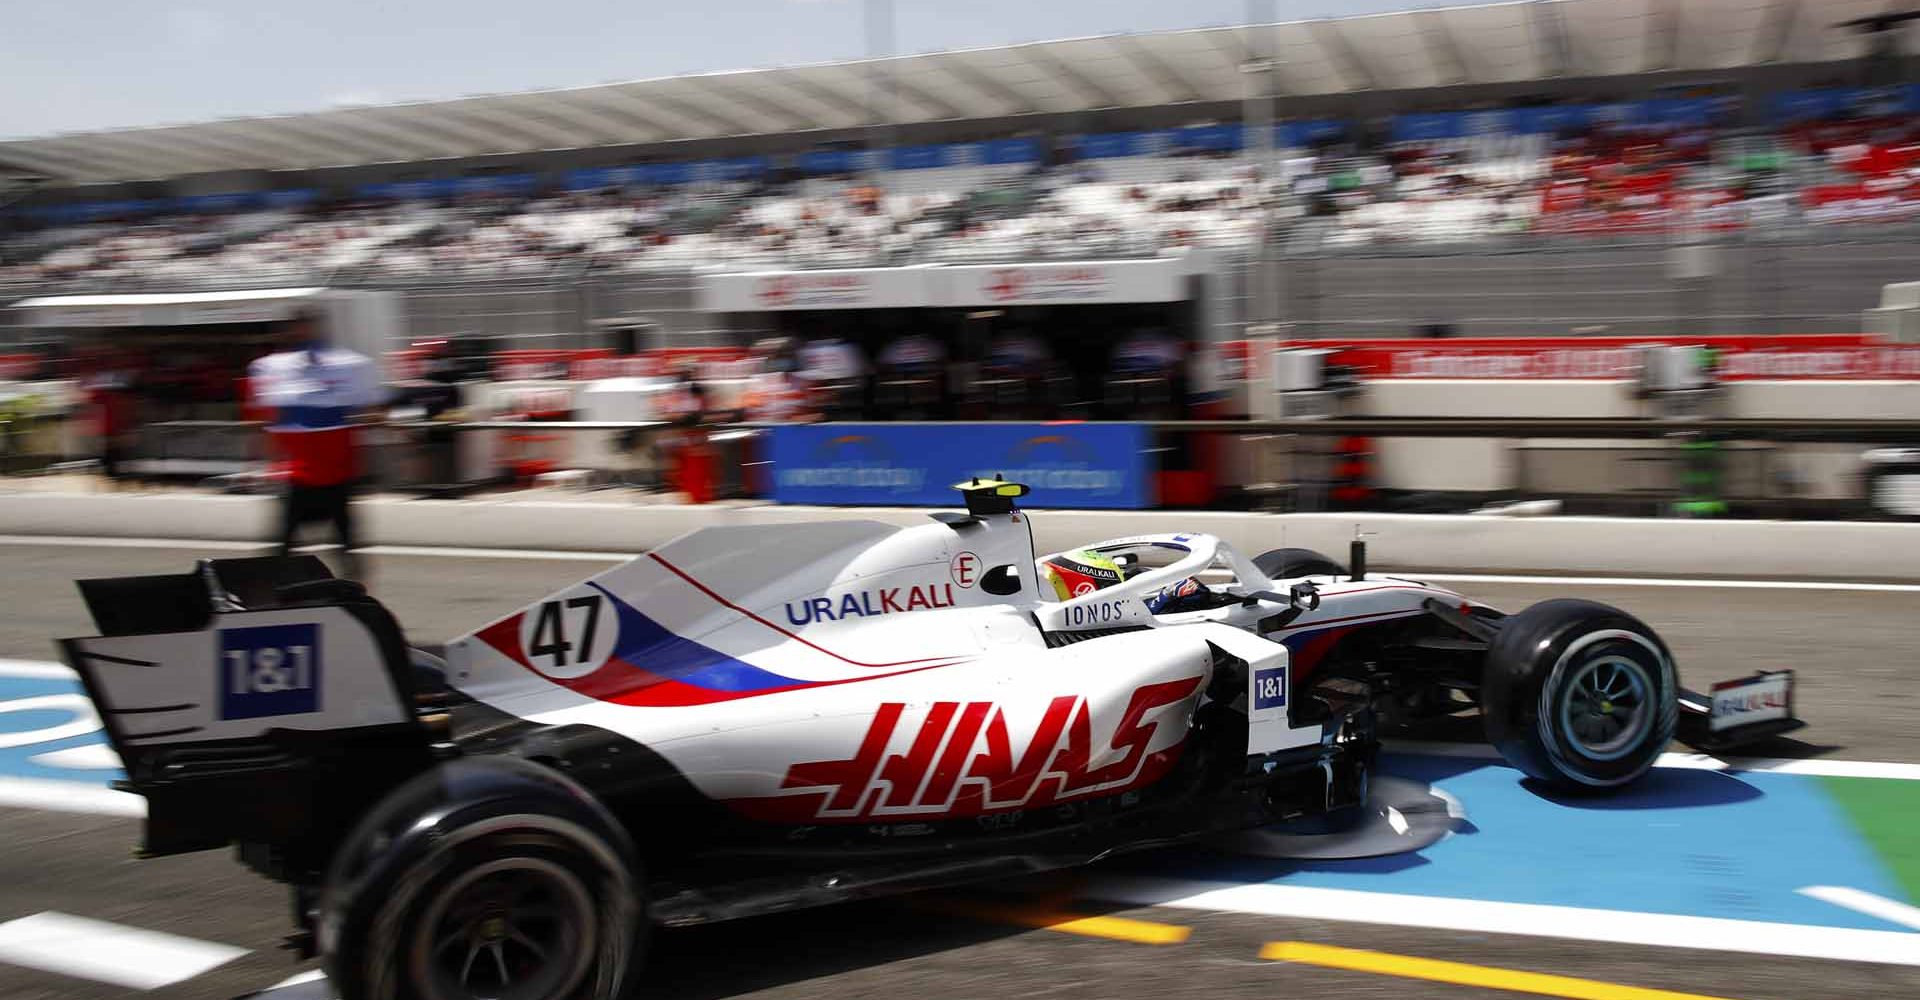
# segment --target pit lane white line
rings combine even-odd
[[[1400,576],[1410,579],[1447,583],[1544,584],[1572,586],[1613,586],[1622,587],[1775,590],[1818,590],[1920,594],[1920,584],[1807,580],[1800,581],[1784,580],[1661,578],[1586,576],[1552,576],[1399,572],[1381,569],[1381,574]]]
[[[1081,895],[1108,902],[1305,919],[1336,920],[1470,932],[1540,936],[1643,946],[1689,948],[1920,967],[1920,934],[1688,916],[1266,884],[1240,884],[1130,876],[1101,876],[1091,881]]]
[[[1375,567],[1379,574],[1443,583],[1524,584],[1661,588],[1791,590],[1814,590],[1920,594],[1920,584],[1814,580],[1773,580],[1502,574],[1427,573]],[[546,560],[551,561],[618,562],[632,558],[641,552],[538,550],[503,548],[376,545],[359,550],[364,554],[376,556]],[[241,551],[258,551],[270,548],[270,544],[224,540],[133,538],[0,534],[0,545],[203,549]],[[334,546],[316,545],[299,548],[304,552],[330,551]]]
[[[373,556],[508,559],[554,561],[623,562],[642,553],[514,549],[500,548],[376,545],[359,549],[360,554]],[[245,552],[263,552],[273,548],[273,544],[224,540],[137,538],[40,535],[0,535],[0,545],[63,547],[140,548]],[[336,545],[317,544],[296,547],[295,552],[321,553],[338,550]]]
[[[1878,778],[1896,780],[1920,780],[1920,764],[1897,762],[1857,761],[1816,758],[1803,759],[1720,757],[1697,753],[1667,752],[1657,759],[1656,766],[1664,768],[1741,771],[1819,776]],[[1497,749],[1487,744],[1457,743],[1388,739],[1382,747],[1389,752],[1497,761],[1503,759]]]
[[[189,540],[129,537],[43,535],[0,535],[0,544],[59,547],[202,549],[229,551],[250,551],[270,548],[268,543],[209,540]]]
[[[1812,886],[1799,889],[1798,893],[1890,922],[1920,930],[1920,908],[1893,900],[1862,890],[1839,886]]]
[[[247,954],[248,949],[48,911],[0,924],[0,962],[148,991],[183,981]]]

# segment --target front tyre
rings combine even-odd
[[[1482,682],[1482,713],[1487,736],[1508,762],[1532,777],[1566,791],[1593,791],[1626,785],[1647,771],[1671,741],[1678,719],[1678,681],[1669,650],[1650,627],[1617,608],[1582,600],[1562,599],[1543,602],[1505,619],[1487,654]]]

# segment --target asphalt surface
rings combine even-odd
[[[1267,941],[1307,941],[1719,997],[1790,1000],[1920,996],[1920,968],[1612,944],[1161,908],[1106,910],[1073,897],[1073,874],[1012,886],[843,907],[657,935],[651,945],[647,996],[701,998],[749,995],[800,1000],[873,996],[1262,997],[1310,993],[1348,997],[1498,997],[1514,993],[1262,960],[1257,955]],[[1685,675],[1695,683],[1779,665],[1800,671],[1799,712],[1814,723],[1805,738],[1755,749],[1760,754],[1920,762],[1920,726],[1911,684],[1920,640],[1920,593],[1605,587],[1582,594],[1618,605],[1646,619],[1669,640]],[[278,947],[289,926],[285,891],[241,869],[223,851],[139,862],[129,856],[139,830],[134,820],[0,808],[0,922],[51,910],[247,948],[243,957],[149,996],[224,1000],[265,987],[305,968]],[[595,571],[590,562],[409,556],[374,558],[374,589],[419,642],[439,642]],[[183,570],[197,553],[189,549],[3,545],[0,553],[0,658],[53,660],[50,638],[91,632],[72,579]],[[986,893],[1007,893],[1020,907],[1102,913],[1189,928],[1186,941],[1159,945],[1073,934],[949,912]],[[122,987],[0,964],[0,999],[94,1000],[133,993]],[[1565,586],[1468,583],[1457,588],[1489,604],[1510,609],[1567,592]]]

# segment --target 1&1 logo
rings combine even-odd
[[[317,624],[298,623],[219,630],[218,675],[220,718],[229,720],[312,713],[319,710],[322,669],[320,630]]]

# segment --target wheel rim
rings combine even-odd
[[[439,893],[417,929],[411,956],[412,978],[427,1000],[553,1000],[572,991],[589,967],[595,944],[595,909],[584,883],[567,868],[541,858],[514,857],[493,860],[462,873]]]
[[[1623,758],[1638,749],[1652,725],[1656,707],[1653,702],[1654,683],[1645,666],[1627,655],[1607,654],[1588,659],[1577,667],[1562,688],[1559,710],[1560,729],[1570,746],[1583,756],[1599,762]]]

